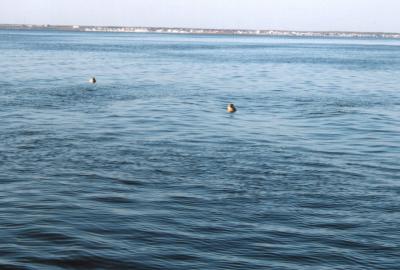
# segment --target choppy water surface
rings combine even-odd
[[[263,38],[253,37],[46,32],[0,31],[0,269],[359,269],[399,269],[400,263],[400,41],[390,40]],[[231,116],[224,111],[228,102],[236,103],[239,112]],[[86,82],[94,74],[99,84],[92,86]]]

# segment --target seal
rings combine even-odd
[[[231,103],[229,104],[228,104],[227,108],[227,112],[230,113],[235,113],[237,110],[235,106],[233,106],[235,105]]]

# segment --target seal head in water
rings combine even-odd
[[[229,105],[228,103],[227,110],[228,113],[232,113],[236,112],[236,106],[235,108],[234,104],[230,103]]]

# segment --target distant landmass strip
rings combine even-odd
[[[115,26],[94,26],[72,25],[54,25],[14,24],[0,24],[0,29],[38,30],[76,31],[81,32],[114,32],[137,33],[163,33],[186,34],[235,35],[248,35],[271,36],[283,36],[306,37],[347,37],[370,38],[383,38],[400,39],[400,33],[372,32],[355,32],[333,31],[301,31],[279,30],[256,30],[234,29],[211,29],[189,28],[178,28],[156,27],[137,27]]]

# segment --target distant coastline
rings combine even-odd
[[[221,35],[245,35],[268,36],[304,37],[336,37],[359,38],[379,38],[400,39],[400,33],[372,32],[356,32],[334,31],[301,31],[279,30],[257,30],[235,29],[211,29],[189,28],[148,27],[138,27],[116,26],[96,26],[74,25],[56,25],[16,24],[0,24],[0,29],[17,30],[46,30],[65,31],[88,32],[111,32],[134,33],[162,33],[185,34],[198,34]]]

